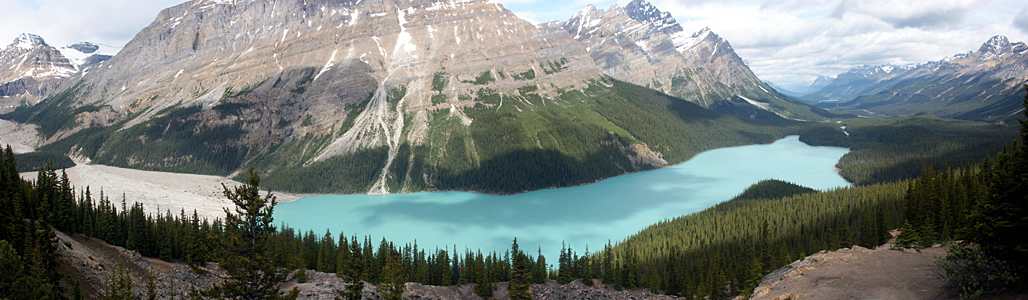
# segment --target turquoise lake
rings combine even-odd
[[[438,192],[373,196],[365,195],[327,195],[306,197],[294,202],[277,205],[274,215],[276,222],[302,231],[313,230],[321,237],[328,228],[336,239],[341,231],[348,236],[357,235],[360,239],[369,234],[376,246],[383,237],[400,245],[416,241],[420,249],[449,248],[502,252],[510,247],[513,238],[517,236],[520,247],[532,255],[539,246],[549,261],[555,262],[563,241],[581,255],[588,248],[593,252],[602,248],[608,241],[617,242],[659,221],[697,212],[732,198],[749,186],[763,179],[778,179],[821,190],[850,186],[835,170],[835,166],[848,149],[833,147],[813,147],[800,142],[798,136],[791,136],[769,144],[717,149],[702,153],[681,164],[661,169],[619,176],[583,186],[535,191],[516,195],[498,196],[464,192]]]

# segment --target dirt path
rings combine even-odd
[[[924,249],[919,252],[914,250],[889,250],[893,244],[887,244],[874,250],[856,246],[831,252],[820,252],[776,271],[766,277],[750,299],[933,299],[952,299],[957,297],[952,290],[941,280],[936,277],[944,271],[934,261],[946,255],[946,247],[937,247]]]

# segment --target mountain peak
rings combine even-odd
[[[86,42],[82,42],[73,44],[66,47],[69,48],[74,49],[85,54],[91,54],[95,52],[100,49],[100,46],[94,43]]]
[[[986,42],[982,45],[979,51],[985,53],[998,54],[1002,54],[1006,52],[1010,47],[1010,43],[1007,37],[1000,35],[998,35],[991,38]]]
[[[31,49],[38,46],[46,44],[42,37],[34,34],[28,33],[22,33],[19,37],[15,39],[12,45],[23,49]]]
[[[680,31],[682,28],[669,12],[663,12],[653,5],[646,1],[642,0],[634,0],[625,6],[625,10],[629,17],[642,23],[650,23],[662,31],[668,30],[670,32]]]

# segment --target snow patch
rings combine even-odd
[[[417,47],[412,42],[412,37],[406,29],[407,20],[406,19],[406,12],[401,9],[398,13],[398,21],[400,29],[400,32],[397,38],[396,46],[394,50],[394,56],[401,50],[409,54],[416,51]]]
[[[319,77],[334,66],[334,63],[335,57],[338,51],[338,49],[337,49],[332,53],[331,57],[326,64],[321,70],[314,78],[312,81],[316,81]]]
[[[753,100],[740,95],[738,97],[746,101],[752,105],[753,105],[765,110],[769,110],[770,106],[770,104]]]
[[[673,35],[672,38],[673,43],[676,49],[679,53],[683,53],[692,49],[704,41],[711,33],[710,28],[705,28],[691,35],[684,32],[678,32]]]

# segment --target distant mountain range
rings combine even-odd
[[[984,121],[1011,121],[1020,117],[1021,101],[1025,93],[1022,85],[1028,82],[1028,45],[1022,42],[1012,43],[1004,36],[995,36],[988,40],[976,51],[956,55],[942,60],[907,66],[879,65],[865,65],[839,75],[833,80],[813,93],[802,97],[806,101],[820,102],[819,107],[866,116],[877,115],[912,115],[920,113],[928,113],[943,117]]]
[[[195,0],[166,9],[102,67],[89,67],[86,60],[60,58],[60,51],[34,44],[31,51],[49,53],[60,75],[41,94],[46,100],[6,114],[4,118],[37,125],[46,149],[99,163],[140,169],[230,175],[253,165],[266,176],[266,185],[299,192],[389,193],[441,189],[504,193],[578,184],[620,174],[678,163],[705,149],[773,140],[809,124],[754,122],[746,119],[823,121],[833,115],[780,94],[755,77],[726,41],[707,29],[687,34],[669,14],[641,0],[603,11],[589,6],[570,20],[534,25],[497,4],[479,0],[376,0],[354,1]]]

